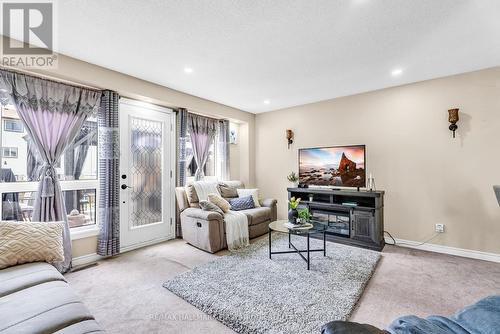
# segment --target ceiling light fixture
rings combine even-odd
[[[267,100],[262,101],[265,102],[263,103],[267,105],[270,104],[270,101],[266,99]]]
[[[403,72],[404,71],[400,68],[396,68],[398,69],[394,69],[391,73],[392,76],[397,77],[395,76],[400,76]]]
[[[189,67],[185,67],[184,70],[184,72],[189,74],[192,73],[193,73],[193,69]]]

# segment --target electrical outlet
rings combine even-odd
[[[445,230],[445,225],[443,224],[435,224],[435,232],[439,233],[443,233],[445,232],[444,228]]]

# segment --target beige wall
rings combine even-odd
[[[228,119],[240,123],[240,127],[247,129],[243,135],[239,134],[239,149],[238,154],[231,157],[230,164],[240,166],[239,171],[236,176],[247,184],[254,184],[255,176],[253,164],[255,151],[254,147],[255,115],[217,103],[190,95],[130,76],[63,55],[59,55],[57,70],[40,70],[31,72],[53,78],[86,85],[98,88],[117,91],[121,96],[148,102],[172,108],[179,107],[186,107],[189,111],[209,116]],[[96,253],[96,237],[73,240],[73,257]]]
[[[239,180],[240,178],[240,155],[239,132],[239,124],[237,123],[231,123],[231,128],[236,130],[237,136],[237,140],[236,144],[230,144],[230,158],[231,156],[230,165],[230,178],[234,180]]]
[[[279,198],[279,214],[284,217],[286,210],[286,174],[298,169],[297,148],[307,147],[352,144],[367,144],[367,169],[375,177],[377,188],[386,191],[385,216],[385,228],[398,238],[417,241],[423,241],[434,234],[434,223],[445,223],[446,232],[431,242],[435,244],[496,253],[500,253],[500,211],[492,190],[492,184],[500,184],[500,67],[491,69],[326,101],[257,115],[256,120],[256,165],[257,185],[265,196]],[[460,118],[457,138],[453,139],[448,129],[447,110],[454,107],[460,108]],[[295,141],[291,149],[287,149],[285,131],[288,127],[295,132]]]

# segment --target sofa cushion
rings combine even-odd
[[[15,266],[0,270],[0,297],[34,286],[40,284],[52,281],[65,281],[64,277],[51,265],[43,262],[38,262],[34,263],[31,263]]]
[[[248,223],[250,226],[262,223],[263,222],[270,220],[271,216],[271,209],[267,207],[259,207],[257,208],[250,209],[246,210],[240,212],[244,213],[247,217],[248,219]]]
[[[223,198],[237,198],[238,196],[237,188],[233,186],[229,185],[225,183],[219,183],[218,187],[220,193]]]
[[[53,282],[42,283],[26,289],[18,291],[0,298],[0,332],[3,334],[18,333],[52,333],[79,322],[94,319],[90,313],[66,282],[60,281],[51,281]]]
[[[236,211],[251,209],[255,207],[254,202],[252,196],[245,196],[247,197],[242,197],[234,198],[230,199],[229,202],[231,206],[231,210]]]
[[[26,222],[0,221],[0,269],[19,264],[44,261],[53,263],[62,261],[64,260],[63,241],[63,222]]]
[[[197,195],[196,191],[193,185],[191,184],[190,184],[185,187],[185,190],[188,202],[189,202],[190,206],[196,205],[199,203],[199,199]]]
[[[258,189],[237,189],[238,195],[240,197],[252,196],[252,197],[254,201],[254,205],[255,207],[259,207],[261,206],[259,200],[259,193]]]
[[[216,205],[208,201],[203,200],[199,202],[200,208],[205,211],[209,211],[216,212],[222,215],[225,213]]]
[[[87,320],[85,321],[79,322],[58,331],[54,333],[57,334],[84,334],[105,333],[101,328],[99,324],[94,320]]]
[[[208,197],[208,201],[213,204],[217,206],[224,212],[225,212],[229,211],[231,206],[230,206],[229,202],[217,194],[209,194]]]

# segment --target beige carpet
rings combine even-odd
[[[173,240],[120,255],[115,258],[103,261],[97,266],[65,275],[69,282],[83,299],[97,319],[109,333],[212,333],[221,334],[234,332],[217,321],[210,318],[200,311],[162,287],[162,283],[178,274],[223,254],[212,255],[189,246],[183,240]],[[353,321],[364,322],[383,327],[396,317],[406,314],[415,314],[423,316],[430,314],[449,314],[485,296],[500,292],[500,264],[407,249],[387,245],[383,252],[383,256],[355,311],[351,317]]]

